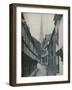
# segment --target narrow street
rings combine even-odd
[[[39,62],[37,65],[37,69],[36,76],[47,76],[47,66],[45,65],[41,65]]]

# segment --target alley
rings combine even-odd
[[[37,69],[36,76],[46,76],[47,74],[47,66],[45,65],[43,65],[39,63],[37,65]]]
[[[61,14],[59,15],[55,14],[49,15],[45,14],[41,15],[43,14],[36,14],[32,15],[26,14],[22,12],[21,17],[21,28],[22,26],[21,45],[22,45],[21,48],[22,61],[21,61],[22,63],[21,72],[22,70],[21,75],[22,77],[31,76],[54,76],[60,74],[62,75],[63,73],[63,15]],[[50,23],[49,19],[50,21],[51,19],[51,24],[48,23]],[[28,19],[29,21],[31,23],[28,23]],[[46,19],[45,17],[47,17],[47,21]],[[32,21],[36,21],[35,23]],[[48,24],[50,26],[48,28]],[[36,28],[34,27],[38,27],[38,29]],[[50,30],[49,32],[49,28],[50,27]],[[38,16],[38,15],[39,15],[39,19]],[[27,18],[30,17],[32,18]],[[37,22],[36,20],[37,18]],[[37,23],[38,22],[40,23]]]

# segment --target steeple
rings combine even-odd
[[[41,49],[41,58],[40,62],[42,65],[42,57],[43,47],[42,42],[43,44],[43,36],[44,38],[43,29],[43,18],[41,14],[41,18],[40,27],[40,37]]]
[[[40,29],[40,41],[42,44],[44,35],[43,32],[43,18],[41,14],[41,18]]]

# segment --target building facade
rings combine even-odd
[[[56,75],[57,71],[56,62],[56,34],[55,27],[51,35],[51,36],[48,47],[49,54],[48,67],[48,75]]]
[[[57,40],[56,47],[56,60],[58,67],[58,74],[61,75],[63,74],[63,16],[61,15],[56,15],[54,16],[54,20],[55,24],[54,22],[55,26],[55,29],[57,34],[56,35],[56,42]]]
[[[54,18],[54,22],[55,26],[53,32],[52,32],[48,47],[49,56],[48,59],[48,75],[62,75],[63,73],[63,16],[61,15],[55,15]]]
[[[49,53],[48,55],[49,51],[48,53],[48,47],[50,38],[50,34],[46,34],[44,40],[43,38],[42,47],[41,60],[41,64],[42,64],[48,65],[48,61]]]
[[[22,32],[21,36],[22,34],[22,42],[21,40],[22,44],[22,51],[21,49],[22,53],[22,71],[21,75],[22,77],[27,76],[33,76],[34,75],[37,68],[37,64],[40,58],[39,59],[39,54],[37,50],[37,47],[34,45],[37,43],[35,39],[34,41],[34,38],[31,36],[30,29],[27,24],[24,17],[24,15],[22,12],[22,19],[21,23],[22,27],[21,25],[22,29],[21,27]]]

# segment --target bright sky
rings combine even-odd
[[[26,22],[30,28],[31,35],[34,37],[38,40],[40,40],[40,33],[41,19],[42,16],[42,23],[43,33],[44,33],[43,37],[45,37],[45,34],[49,34],[52,33],[54,27],[54,23],[53,18],[54,18],[54,14],[38,14],[28,13],[24,13],[25,18]]]

